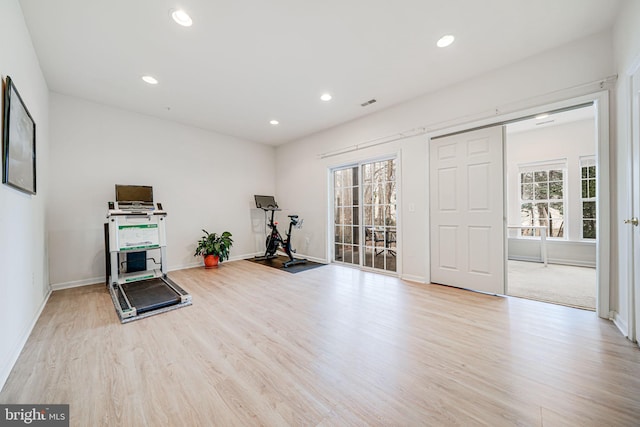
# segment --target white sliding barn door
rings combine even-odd
[[[503,126],[492,127],[434,139],[430,143],[430,188],[431,282],[498,294],[505,294],[505,256],[503,145]]]

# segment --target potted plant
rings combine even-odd
[[[203,229],[204,234],[198,242],[194,256],[203,256],[206,269],[209,268],[217,267],[219,262],[221,262],[229,258],[229,250],[233,243],[230,232],[226,231],[219,235],[215,233],[210,233]]]

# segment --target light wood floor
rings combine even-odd
[[[246,261],[225,262],[218,270],[192,269],[169,273],[172,278],[193,294],[194,305],[121,326],[105,286],[97,285],[54,292],[0,395],[1,403],[70,403],[71,426],[197,426],[266,425],[339,426],[357,425],[500,426],[638,426],[640,422],[640,349],[620,335],[612,323],[600,319],[592,312],[515,298],[495,297],[441,286],[414,284],[341,266],[331,265],[293,275]]]

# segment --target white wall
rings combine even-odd
[[[616,267],[618,287],[612,296],[612,300],[617,306],[616,323],[624,333],[628,333],[629,311],[629,288],[631,281],[631,267],[635,261],[630,256],[631,231],[629,226],[623,224],[624,219],[632,217],[630,190],[630,166],[629,162],[631,151],[631,75],[640,63],[640,2],[633,0],[626,0],[623,5],[614,28],[615,65],[618,76],[616,92],[616,122],[614,129],[617,136],[615,145],[612,149],[612,170],[617,172],[612,176],[617,196],[612,207],[612,233],[617,241],[617,245],[612,252],[612,266]]]
[[[37,195],[28,195],[0,183],[0,294],[4,296],[0,300],[0,387],[3,385],[29,334],[49,294],[49,282],[47,265],[46,232],[45,222],[46,202],[49,195],[48,180],[49,166],[48,91],[17,0],[3,0],[0,4],[0,14],[2,21],[0,28],[0,73],[4,79],[8,74],[13,80],[36,124],[37,184]]]
[[[252,222],[253,194],[273,194],[275,187],[275,148],[81,100],[52,92],[50,100],[51,120],[51,192],[53,196],[48,209],[50,281],[55,288],[103,281],[105,272],[103,229],[108,201],[114,200],[114,184],[153,185],[155,200],[161,202],[167,213],[167,263],[170,270],[201,264],[201,260],[193,257],[195,246],[203,228],[210,232],[230,231],[233,235],[232,259],[254,255],[264,243],[254,236]]]
[[[423,281],[428,280],[428,177],[427,136],[419,136],[323,159],[317,155],[422,126],[433,129],[489,118],[504,111],[530,107],[538,103],[557,101],[570,92],[575,96],[586,93],[586,89],[579,90],[584,84],[613,75],[610,33],[594,35],[497,70],[462,83],[379,112],[346,124],[279,147],[277,151],[278,173],[277,190],[283,205],[295,210],[306,218],[303,233],[296,237],[309,255],[327,259],[327,168],[356,159],[372,158],[382,154],[401,152],[402,170],[399,178],[400,198],[400,214],[402,263],[400,270],[403,277]],[[310,239],[307,246],[302,245],[304,237]],[[409,206],[415,209],[410,213]]]
[[[567,165],[567,173],[565,177],[565,217],[564,230],[566,239],[561,242],[552,240],[548,242],[549,250],[548,255],[550,262],[596,267],[596,252],[595,241],[582,241],[581,235],[582,217],[581,188],[581,174],[580,157],[585,156],[595,156],[596,149],[595,132],[595,121],[592,119],[579,121],[522,132],[507,133],[506,146],[508,224],[520,225],[519,180],[519,166],[523,164],[564,159]],[[528,259],[532,252],[539,252],[539,242],[528,239],[512,239],[517,230],[510,230],[508,248],[510,259]]]

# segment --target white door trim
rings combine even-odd
[[[637,62],[630,74],[631,107],[630,111],[631,129],[631,138],[628,151],[629,155],[628,167],[630,180],[629,193],[631,202],[628,211],[627,219],[640,217],[640,62]],[[629,279],[628,288],[628,338],[632,341],[636,341],[640,345],[639,335],[640,331],[640,266],[636,265],[635,260],[640,257],[640,227],[624,224],[620,224],[625,229],[630,228],[630,239],[628,247],[628,275]]]

